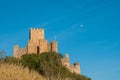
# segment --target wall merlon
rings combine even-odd
[[[69,59],[69,55],[68,53],[64,56]]]
[[[19,48],[19,45],[14,45],[15,48]]]
[[[35,31],[41,31],[45,29],[41,28],[30,28],[30,30]]]

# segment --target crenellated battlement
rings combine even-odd
[[[31,28],[30,31],[30,35],[29,35],[31,40],[35,40],[33,41],[37,40],[44,39],[44,29],[42,28],[38,29],[40,28]]]
[[[14,55],[13,53],[14,57],[19,58],[24,54],[28,53],[27,52],[27,47],[23,48],[20,48],[19,45],[14,45]]]
[[[66,54],[64,58],[61,60],[63,65],[67,67],[71,72],[76,72],[74,73],[80,74],[80,63],[74,62],[76,63],[70,64],[69,55],[70,54]]]
[[[30,30],[36,30],[34,31],[39,30],[37,31],[45,30],[42,28],[30,28]]]

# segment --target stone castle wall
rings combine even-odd
[[[75,73],[80,74],[80,63],[73,63],[75,64],[71,65],[69,59],[69,55],[67,53],[66,56],[61,60],[63,65],[67,67],[71,72]]]
[[[31,27],[30,31],[28,43],[27,47],[23,48],[19,48],[19,46],[17,45],[14,46],[14,57],[19,58],[24,54],[28,53],[29,54],[34,53],[41,54],[43,52],[53,51],[58,52],[58,46],[57,41],[54,41],[50,43],[48,43],[48,41],[44,39],[44,29],[40,29],[36,28],[38,29],[33,28],[33,30]],[[80,64],[78,63],[74,63],[74,65],[71,65],[69,60],[69,56],[67,53],[66,57],[61,60],[63,65],[67,67],[71,72],[74,72],[80,74]]]
[[[43,52],[53,51],[58,52],[57,42],[55,41],[54,41],[49,44],[47,40],[44,39],[44,29],[40,29],[36,28],[38,29],[33,28],[33,30],[31,27],[30,32],[29,36],[31,36],[29,38],[27,47],[22,49],[20,48],[18,47],[20,46],[14,46],[14,57],[20,57],[22,54],[27,53],[32,54],[30,53],[35,53],[39,54]]]
[[[28,53],[27,52],[27,47],[25,48],[19,48],[18,44],[17,46],[16,44],[14,47],[14,57],[19,58],[24,54]]]

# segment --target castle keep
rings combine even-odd
[[[29,54],[32,53],[39,53],[39,54],[43,52],[53,51],[58,52],[57,43],[58,42],[54,41],[49,44],[47,40],[44,39],[44,29],[34,29],[36,28],[32,29],[32,27],[30,30],[28,44],[25,48],[19,48],[19,46],[17,45],[14,46],[14,57],[19,58],[24,54],[29,53]]]
[[[29,54],[33,53],[37,54],[41,54],[43,52],[53,51],[58,52],[58,48],[57,41],[54,41],[50,43],[49,44],[47,40],[45,40],[44,35],[44,29],[40,29],[36,28],[38,29],[34,28],[31,28],[30,30],[28,44],[25,48],[19,48],[19,46],[17,45],[14,46],[14,57],[19,58],[24,54],[28,53]],[[67,67],[71,72],[74,72],[80,74],[80,64],[78,63],[74,63],[74,65],[71,65],[69,60],[69,56],[67,53],[66,56],[61,60],[63,65]]]

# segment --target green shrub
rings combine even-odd
[[[41,54],[26,54],[21,57],[21,59],[22,65],[26,67],[26,66],[31,70],[33,69],[37,71],[41,74],[47,78],[51,80],[56,79],[60,79],[58,80],[63,79],[64,79],[69,75],[67,74],[71,72],[67,69],[67,68],[62,65],[61,58],[62,58],[58,53],[54,52],[45,52]]]

